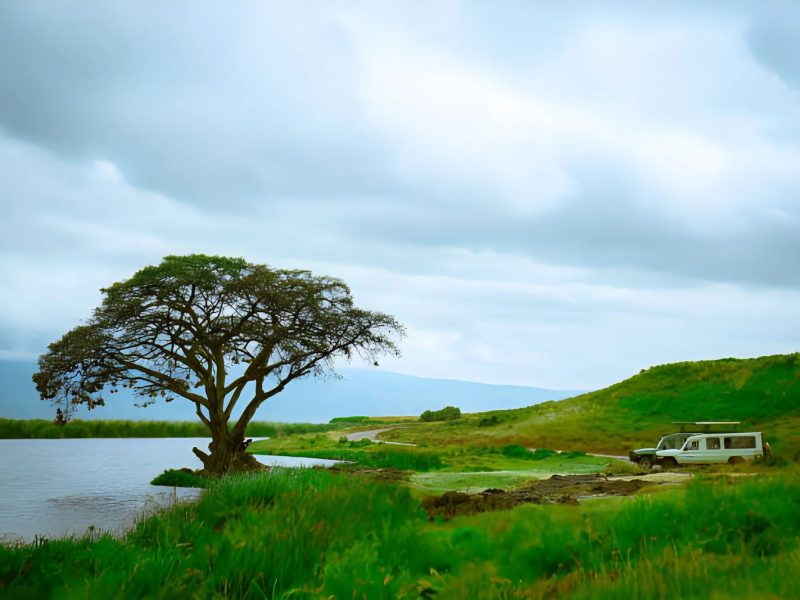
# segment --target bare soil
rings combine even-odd
[[[548,479],[532,481],[522,487],[511,490],[489,489],[477,494],[470,494],[453,491],[429,498],[423,501],[423,506],[431,518],[438,516],[448,519],[454,516],[509,509],[522,504],[579,504],[579,498],[594,496],[627,496],[632,495],[645,486],[659,483],[636,478],[610,479],[600,473],[587,475],[554,475]]]

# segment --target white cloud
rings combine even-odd
[[[313,11],[290,4],[241,3],[221,21],[215,5],[174,4],[159,8],[122,3],[103,15],[104,28],[89,28],[85,12],[52,9],[49,21],[27,3],[0,8],[0,191],[0,358],[31,355],[88,314],[99,299],[98,289],[172,253],[219,253],[341,276],[352,285],[358,304],[395,314],[410,329],[402,358],[381,364],[409,374],[570,388],[601,386],[656,362],[796,350],[800,319],[795,317],[800,279],[795,263],[800,247],[800,99],[790,84],[792,63],[780,60],[787,38],[756,60],[746,34],[754,18],[740,7],[659,8],[658,18],[640,9],[554,9],[531,3],[497,6],[488,15],[480,3],[452,2],[364,6],[326,4]],[[766,43],[761,22],[755,45]]]

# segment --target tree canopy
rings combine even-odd
[[[90,409],[105,404],[108,396],[125,387],[149,403],[161,398],[168,402],[179,398],[193,403],[198,417],[211,431],[210,455],[195,448],[207,471],[216,473],[254,465],[254,460],[243,452],[244,432],[259,406],[297,378],[334,372],[335,360],[357,356],[373,362],[380,354],[399,354],[396,340],[405,330],[392,316],[355,307],[348,285],[336,278],[314,275],[308,271],[275,269],[239,258],[199,255],[165,257],[160,265],[145,267],[128,279],[102,289],[103,301],[87,322],[72,329],[40,356],[38,372],[32,377],[42,398],[54,402],[63,418],[67,419],[76,406],[85,405]],[[230,424],[236,404],[243,406],[240,417]]]

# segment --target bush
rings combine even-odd
[[[532,454],[530,450],[520,445],[512,444],[513,445],[508,445],[502,448],[502,454],[509,458],[519,458],[528,460],[532,458]]]
[[[509,458],[515,458],[527,460],[542,460],[556,455],[558,453],[555,450],[543,448],[538,448],[533,451],[519,445],[514,444],[503,447],[502,452],[503,455]],[[575,453],[576,456],[583,454],[581,453]],[[570,456],[571,458],[575,456]]]
[[[369,439],[365,438],[351,441],[345,436],[341,436],[338,441],[338,446],[344,446],[352,448],[361,448],[370,446],[374,443]]]
[[[459,408],[451,406],[446,406],[445,408],[435,411],[425,410],[420,416],[420,421],[424,422],[445,421],[461,418],[462,414]]]
[[[492,415],[488,417],[482,417],[478,423],[478,427],[490,427],[501,423],[501,419],[496,415]]]
[[[583,451],[565,451],[560,453],[560,456],[569,459],[585,457],[586,453]]]
[[[157,476],[151,481],[151,485],[176,487],[195,488],[208,488],[209,480],[196,474],[188,469],[181,469],[179,470],[169,469]]]

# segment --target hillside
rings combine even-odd
[[[559,401],[547,402],[527,408],[470,415],[459,423],[424,425],[386,433],[383,438],[404,441],[451,443],[456,441],[493,444],[518,443],[526,446],[622,453],[631,448],[653,444],[659,436],[674,429],[673,421],[716,420],[741,420],[744,428],[762,430],[775,451],[792,459],[800,449],[800,354],[769,356],[751,359],[727,359],[669,364],[649,368],[628,379],[604,389]]]

